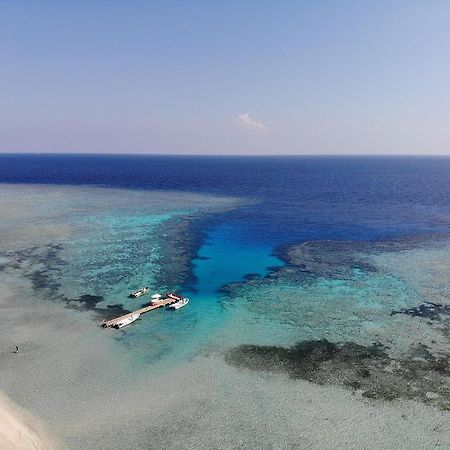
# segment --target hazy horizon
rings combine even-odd
[[[6,2],[2,5],[0,51],[3,68],[0,74],[0,153],[68,153],[216,155],[450,155],[449,117],[450,41],[449,37],[450,3],[436,0],[432,2],[410,1],[365,3],[331,1],[274,3],[270,2],[222,3],[196,1],[188,5],[181,2],[90,3]]]
[[[398,157],[402,158],[413,157],[425,158],[429,157],[431,158],[435,157],[442,158],[450,157],[450,153],[367,153],[243,153],[172,153],[168,152],[164,153],[153,153],[117,152],[95,152],[87,151],[73,152],[49,151],[45,152],[35,151],[17,151],[15,152],[0,152],[0,156],[27,156],[84,156],[160,156],[183,157],[266,157],[356,157],[381,157]]]

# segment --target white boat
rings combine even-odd
[[[114,326],[114,327],[119,329],[124,327],[135,321],[140,317],[140,313],[133,313],[121,321],[116,323]]]
[[[177,310],[184,306],[189,302],[189,298],[185,297],[181,299],[174,303],[169,306],[169,309],[172,309]]]
[[[159,294],[155,294],[151,296],[151,300],[150,304],[153,305],[157,305],[161,300],[162,296]]]
[[[149,291],[149,287],[145,287],[140,289],[139,289],[133,292],[128,297],[135,298],[139,297],[145,294]]]
[[[166,296],[168,298],[170,298],[174,300],[181,300],[185,297],[182,297],[182,296],[175,293],[174,293],[170,292],[172,293],[167,293]]]

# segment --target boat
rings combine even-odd
[[[125,318],[121,321],[116,323],[114,326],[115,328],[119,329],[124,327],[130,324],[135,321],[140,317],[140,313],[133,313]]]
[[[159,303],[161,301],[162,295],[158,294],[155,294],[151,296],[151,300],[150,303],[151,305],[155,305]]]
[[[169,309],[177,310],[189,303],[189,298],[185,297],[181,298],[181,299],[174,303],[169,306]]]
[[[149,291],[149,287],[146,287],[139,289],[131,293],[130,293],[129,297],[132,298],[137,298],[145,294]]]
[[[167,293],[166,296],[168,298],[170,298],[174,300],[181,300],[185,297],[179,295],[175,293]]]

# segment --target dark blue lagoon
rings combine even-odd
[[[68,391],[79,409],[89,415],[103,414],[100,400],[104,392],[124,407],[113,428],[133,442],[132,431],[141,430],[147,402],[160,405],[150,423],[156,428],[178,414],[182,404],[186,421],[199,410],[207,417],[214,401],[219,405],[219,415],[207,425],[216,430],[222,416],[239,404],[241,423],[267,402],[299,396],[303,392],[333,409],[337,402],[347,402],[348,410],[369,418],[372,412],[362,400],[413,402],[427,427],[448,408],[448,349],[450,298],[450,158],[402,157],[215,157],[68,155],[0,155],[0,270],[8,329],[1,331],[4,342],[12,347],[18,339],[28,354],[0,372],[1,387],[59,428],[74,448],[88,448],[105,435],[106,428],[67,427],[72,415],[63,402]],[[148,285],[153,293],[177,290],[190,297],[190,304],[177,311],[155,310],[122,330],[103,330],[96,326],[103,320],[140,308],[149,298],[127,299],[129,291]],[[285,404],[273,418],[281,431],[299,410]],[[33,370],[38,385],[55,387],[45,401],[25,378]],[[249,423],[256,430],[247,446],[258,448],[259,424]],[[270,448],[276,448],[277,431],[265,436]],[[123,422],[126,416],[140,417],[128,431]],[[325,399],[316,386],[328,386],[334,395]],[[169,444],[163,430],[158,435],[160,447]],[[30,326],[29,310],[41,321]],[[432,406],[435,413],[427,416],[420,408]],[[418,430],[416,421],[411,419],[407,426]],[[403,414],[404,406],[388,414]],[[385,406],[375,413],[385,417]],[[411,442],[421,439],[413,433]],[[188,388],[184,377],[191,377]]]

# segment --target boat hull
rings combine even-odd
[[[189,303],[189,299],[187,298],[182,298],[184,299],[180,300],[173,304],[169,306],[170,309],[177,310],[185,306]]]
[[[147,288],[143,288],[131,293],[129,296],[131,298],[137,298],[142,296],[146,294],[149,290],[149,288],[145,287]]]
[[[140,314],[132,314],[132,315],[128,317],[122,321],[116,324],[114,327],[118,329],[122,328],[132,323],[137,320],[140,316]]]

